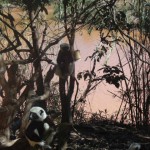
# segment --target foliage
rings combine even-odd
[[[20,21],[16,20],[11,12],[11,7],[7,9],[8,13],[1,9],[0,14],[0,19],[1,23],[0,32],[1,39],[0,40],[1,49],[0,54],[0,77],[2,105],[0,109],[0,120],[1,122],[0,129],[6,129],[11,123],[20,109],[24,110],[28,108],[27,105],[38,100],[42,100],[41,102],[45,102],[43,100],[47,100],[48,107],[53,108],[57,111],[62,111],[62,121],[71,122],[72,116],[74,116],[78,119],[84,121],[84,104],[88,95],[103,81],[105,81],[109,84],[113,84],[120,91],[119,96],[122,101],[116,117],[116,121],[120,113],[121,117],[121,122],[124,123],[128,118],[132,124],[149,126],[149,110],[150,100],[149,92],[150,88],[149,77],[150,73],[149,68],[149,60],[150,52],[148,51],[150,38],[149,29],[150,22],[149,17],[149,4],[147,3],[134,10],[134,15],[138,21],[133,20],[129,21],[127,12],[125,9],[121,10],[117,9],[117,0],[86,0],[67,0],[59,1],[56,12],[58,17],[56,18],[57,22],[61,21],[61,28],[53,28],[46,19],[40,18],[40,14],[43,10],[45,16],[48,12],[45,6],[52,1],[46,0],[33,0],[35,1],[28,0],[16,1],[9,0],[10,3],[21,6],[26,12],[24,15],[20,14]],[[86,58],[91,61],[93,65],[90,70],[84,70],[77,75],[77,79],[72,75],[69,80],[59,79],[59,88],[53,84],[50,83],[54,75],[55,68],[51,66],[56,64],[53,64],[51,56],[55,56],[54,47],[61,39],[67,36],[69,42],[72,50],[74,50],[74,46],[75,32],[86,26],[90,34],[95,27],[98,33],[99,31],[99,39],[101,43],[100,47],[95,49],[91,55]],[[113,66],[106,64],[101,67],[100,63],[102,59],[111,49],[115,50],[118,56],[119,64],[115,66]],[[82,93],[79,93],[80,89],[78,81],[82,79],[87,82],[87,86]],[[93,114],[91,121],[103,118],[102,113],[98,114]],[[126,71],[124,71],[124,66],[128,65],[130,72],[130,76],[126,79]],[[126,64],[123,64],[120,53],[122,51],[126,59]],[[135,36],[136,30],[134,29],[138,29],[139,39]],[[75,94],[75,82],[77,88]],[[73,100],[72,95],[76,95]],[[9,139],[9,133],[6,138]]]
[[[17,5],[21,5],[21,3],[27,5],[31,4],[37,7],[38,6],[42,5],[43,4],[47,4],[51,2],[53,0],[34,0],[32,1],[28,0],[2,0],[6,2],[5,3],[7,2],[8,3],[16,4]]]
[[[115,85],[116,88],[119,88],[120,86],[120,82],[125,79],[125,77],[121,70],[116,66],[110,66],[106,65],[102,68],[97,70],[98,71],[103,70],[103,75],[100,77],[95,75],[98,75],[94,72],[89,72],[91,71],[87,70],[83,72],[78,73],[77,77],[78,79],[79,80],[83,78],[84,80],[88,80],[92,78],[94,82],[95,81],[100,81],[105,80],[108,84],[112,84]]]
[[[21,118],[24,118],[22,123],[21,132],[23,132],[26,125],[26,121],[28,121],[27,114],[29,110],[33,103],[39,103],[42,107],[46,108],[46,103],[45,98],[47,101],[50,96],[50,82],[54,75],[54,66],[48,63],[52,61],[46,53],[49,49],[50,56],[52,54],[51,47],[59,42],[65,35],[59,32],[52,37],[49,38],[47,29],[48,27],[45,19],[43,22],[43,18],[39,18],[39,15],[44,8],[43,8],[48,1],[44,4],[40,0],[37,4],[36,1],[30,1],[33,5],[29,6],[29,1],[26,1],[25,0],[25,4],[17,3],[22,7],[27,9],[23,11],[17,7],[21,12],[18,14],[14,13],[14,9],[13,5],[7,5],[7,7],[2,7],[0,13],[0,23],[1,21],[0,34],[1,35],[0,42],[1,47],[0,56],[0,68],[1,74],[0,72],[1,96],[0,94],[2,104],[0,108],[0,116],[1,122],[0,129],[3,132],[0,136],[0,138],[4,138],[6,142],[3,144],[9,142],[10,136],[8,127],[10,126],[19,110],[24,111],[24,113],[21,113]],[[43,69],[46,65],[47,70]],[[12,2],[17,2],[16,0]],[[38,21],[41,19],[42,21]]]
[[[103,71],[104,75],[101,77],[106,80],[106,82],[110,84],[114,84],[116,88],[119,88],[120,86],[120,81],[124,80],[125,78],[124,74],[122,72],[118,67],[114,66],[110,67],[111,66],[105,66],[104,70]]]
[[[149,29],[149,17],[147,17],[150,11],[149,3],[143,2],[139,3],[137,1],[133,3],[135,10],[116,9],[117,2],[113,5],[108,5],[113,1],[109,1],[108,3],[101,6],[102,9],[104,6],[104,11],[99,10],[99,13],[97,13],[96,17],[92,16],[91,20],[88,24],[90,29],[96,28],[100,33],[100,39],[102,43],[107,45],[107,47],[96,49],[91,56],[87,57],[93,61],[93,67],[91,70],[87,70],[80,72],[77,76],[79,80],[83,78],[84,80],[88,81],[88,87],[86,93],[91,91],[91,89],[95,89],[98,84],[103,80],[110,84],[114,84],[116,88],[121,88],[120,90],[122,94],[121,96],[122,100],[120,107],[118,111],[121,115],[122,121],[123,122],[127,120],[130,122],[134,123],[138,126],[142,124],[147,125],[149,121],[147,119],[149,115],[148,111],[149,107],[149,83],[148,79],[149,71],[146,71],[146,69],[149,65],[149,56],[150,54],[148,49],[149,47],[150,36]],[[114,42],[116,46],[112,48],[117,51],[119,61],[119,65],[115,66],[110,66],[106,65],[102,68],[99,69],[99,71],[103,70],[103,74],[99,75],[95,69],[100,61],[102,56],[103,56],[107,53],[108,49],[114,45]],[[118,47],[122,50],[124,55],[126,59],[126,65],[130,71],[130,76],[128,79],[125,77],[127,73],[124,69],[124,65],[120,58],[122,53],[121,51],[118,51]],[[136,36],[137,33],[143,38],[139,39]],[[130,16],[128,15],[130,11],[134,12]],[[106,32],[105,27],[110,31]],[[100,5],[96,5],[97,10]],[[133,37],[129,35],[133,33]],[[126,48],[122,48],[123,44]],[[121,108],[124,110],[121,113]],[[99,82],[94,84],[93,83],[99,81]],[[122,104],[125,103],[125,106]],[[105,17],[105,13],[107,14]],[[117,35],[121,35],[120,37]],[[137,3],[139,4],[136,6]],[[143,43],[144,45],[140,44]],[[109,9],[106,8],[109,7]],[[92,30],[89,31],[92,32]]]
[[[39,7],[43,7],[45,5],[50,3],[52,1],[50,0],[32,0],[34,1],[28,0],[22,0],[22,3],[26,6],[24,7],[30,8],[31,6],[33,10],[35,10]]]
[[[87,57],[86,60],[89,59],[92,61],[93,61],[93,68],[90,72],[90,70],[86,70],[82,72],[78,73],[77,77],[78,79],[79,80],[83,78],[85,80],[92,80],[92,82],[105,80],[108,84],[112,84],[116,86],[115,87],[119,88],[120,86],[120,82],[125,79],[125,77],[123,73],[119,68],[118,66],[111,66],[105,65],[101,68],[99,70],[98,68],[95,72],[96,62],[99,63],[103,56],[107,55],[107,53],[110,47],[106,44],[101,44],[101,46],[95,50],[94,51],[92,55]],[[103,71],[103,75],[97,75],[99,74],[102,69]]]

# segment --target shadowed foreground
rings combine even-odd
[[[74,125],[74,131],[71,132],[70,138],[68,144],[68,150],[116,150],[126,150],[129,148],[130,144],[134,142],[138,143],[147,144],[147,146],[150,146],[150,137],[148,131],[146,132],[143,130],[137,130],[134,128],[130,126],[126,125],[115,124],[103,122],[99,122],[93,125],[89,124],[86,124]],[[25,139],[21,139],[14,145],[12,147],[0,149],[1,150],[28,150],[30,149],[28,144],[26,140]],[[56,139],[53,144],[52,147],[53,150],[56,150],[58,145],[58,139]]]

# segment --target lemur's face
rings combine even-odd
[[[46,119],[47,115],[44,109],[40,107],[39,107],[35,106],[37,107],[32,107],[30,110],[30,112],[29,119],[33,121],[42,121]]]

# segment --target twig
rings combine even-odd
[[[148,54],[150,55],[150,50],[146,48],[143,44],[140,43],[136,40],[127,34],[125,33],[118,27],[118,29],[120,32],[121,33],[133,41],[139,45],[144,49],[145,49]]]

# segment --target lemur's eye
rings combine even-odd
[[[40,110],[40,115],[42,115],[43,111],[44,110]]]

